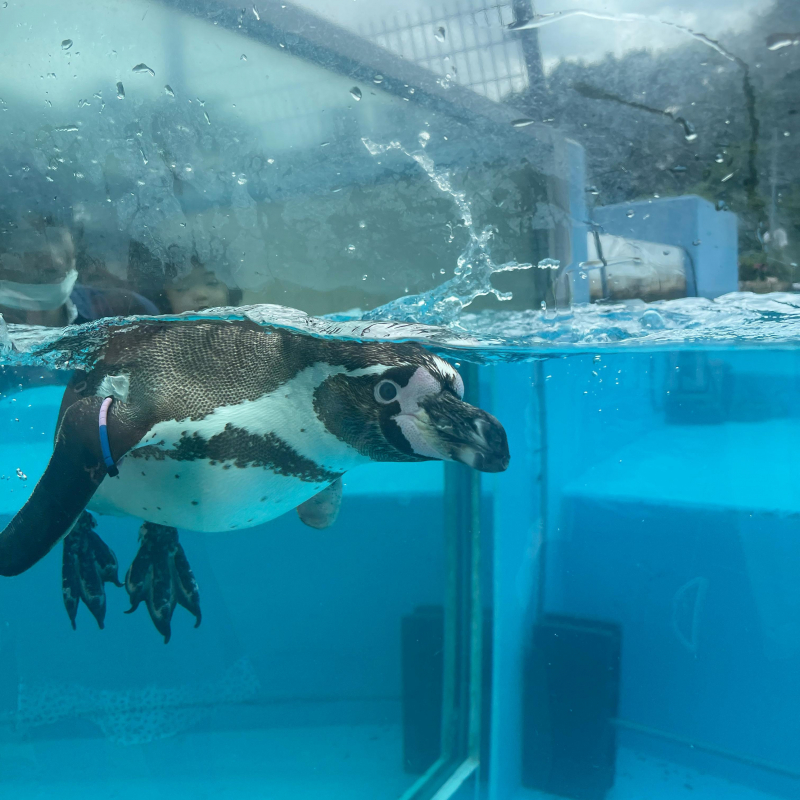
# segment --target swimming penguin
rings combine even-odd
[[[143,518],[138,552],[124,580],[133,611],[144,600],[155,626],[168,642],[173,611],[180,603],[201,622],[198,587],[175,528],[213,532],[255,527],[296,507],[301,520],[314,528],[328,527],[336,518],[342,495],[342,474],[370,462],[417,462],[435,459],[459,461],[481,471],[502,472],[510,462],[505,430],[493,416],[464,402],[462,377],[446,362],[416,344],[328,340],[247,321],[206,320],[168,321],[151,320],[112,329],[88,372],[76,372],[61,403],[52,458],[28,501],[0,535],[0,575],[14,576],[30,568],[63,538],[62,588],[65,605],[73,625],[80,599],[103,627],[106,581],[120,585],[116,556],[94,531],[94,518],[85,510]]]

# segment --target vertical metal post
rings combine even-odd
[[[517,32],[522,48],[528,79],[528,106],[531,110],[536,109],[541,110],[545,95],[545,84],[542,60],[537,29],[529,29]],[[525,22],[533,18],[535,14],[532,0],[513,0],[512,7],[515,23]]]

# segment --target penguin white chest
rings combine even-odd
[[[370,460],[329,432],[313,410],[313,389],[338,369],[323,365],[313,365],[276,390],[255,400],[218,408],[200,420],[168,420],[157,423],[119,464],[119,477],[105,479],[88,507],[100,513],[125,514],[189,530],[218,531],[255,526],[291,510],[326,487],[344,472]]]

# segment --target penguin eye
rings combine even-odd
[[[375,397],[378,402],[383,403],[388,403],[393,401],[397,397],[398,391],[398,386],[392,380],[382,380],[375,386]]]

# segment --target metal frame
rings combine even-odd
[[[482,714],[483,626],[484,622],[481,579],[481,475],[461,465],[447,463],[445,467],[445,528],[447,581],[444,619],[443,700],[440,757],[398,800],[449,800],[467,779],[476,773],[480,765]],[[466,389],[465,400],[477,404],[479,388],[478,371],[476,365],[468,364],[462,368]]]

